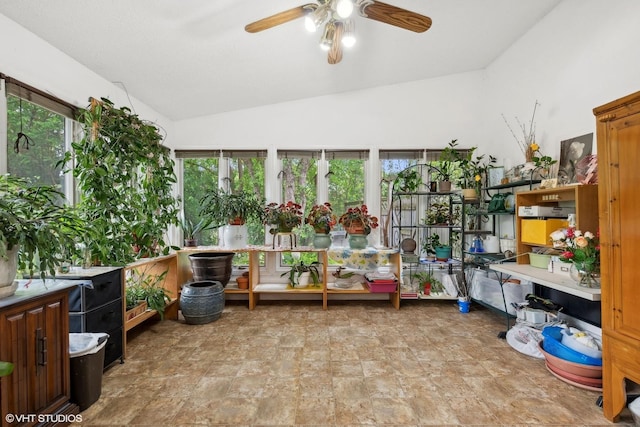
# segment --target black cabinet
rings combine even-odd
[[[69,298],[69,332],[103,332],[110,335],[106,345],[104,367],[106,368],[119,359],[123,361],[123,301],[122,270],[118,267],[95,267],[61,275],[65,278],[82,279],[86,284],[77,286],[70,291]]]

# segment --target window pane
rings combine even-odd
[[[65,147],[65,117],[10,94],[7,98],[8,121],[7,146],[8,172],[13,175],[31,179],[35,184],[56,186],[60,191],[64,191],[64,176],[61,167],[56,167],[57,162],[64,157]]]
[[[413,166],[419,163],[419,159],[415,156],[408,155],[407,158],[397,158],[383,159],[382,156],[380,162],[382,183],[380,192],[381,196],[380,205],[381,209],[380,222],[382,230],[385,230],[384,226],[389,220],[391,212],[390,210],[391,202],[391,190],[393,182],[399,173],[408,167]],[[387,227],[389,235],[381,235],[382,243],[386,247],[395,245],[395,240],[392,235],[394,229],[391,227]]]
[[[184,159],[183,166],[183,206],[185,219],[197,223],[200,219],[200,200],[204,195],[207,189],[215,188],[218,186],[219,164],[219,158],[194,158]],[[218,230],[208,230],[202,232],[196,237],[200,245],[218,245]]]
[[[365,196],[365,160],[355,159],[344,159],[340,160],[329,160],[329,201],[332,203],[335,214],[339,217],[347,208],[363,205]]]
[[[306,214],[315,203],[317,195],[317,161],[313,156],[301,157],[303,158],[286,157],[281,159],[282,163],[281,184],[282,182],[282,203],[292,201],[302,206],[302,211]],[[299,245],[305,246],[310,244],[313,236],[313,229],[309,226],[304,224],[295,230]]]
[[[235,194],[243,192],[258,195],[261,199],[265,193],[265,176],[264,157],[244,157],[229,158],[227,171],[224,188]],[[249,245],[262,245],[265,241],[264,226],[258,221],[252,219],[246,222],[248,233],[248,237],[247,241]],[[234,264],[238,264],[242,258],[241,254],[237,254],[234,258]]]

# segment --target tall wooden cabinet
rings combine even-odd
[[[640,184],[640,91],[594,109],[597,125],[599,193],[599,215],[601,244],[602,301],[603,363],[603,406],[605,418],[615,422],[626,404],[625,378],[640,384],[640,311],[638,307],[640,292],[636,271],[640,244],[640,198],[636,195]]]
[[[59,414],[71,414],[78,413],[78,407],[70,402],[70,374],[68,341],[69,321],[68,288],[60,287],[42,294],[26,297],[13,296],[0,301],[0,360],[12,362],[14,366],[13,374],[0,379],[0,426],[16,425],[11,421],[11,415],[52,416]],[[22,425],[35,425],[42,421],[38,418],[27,418]]]

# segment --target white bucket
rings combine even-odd
[[[485,252],[490,253],[499,253],[500,251],[500,245],[499,238],[496,236],[491,235],[486,237],[484,241],[484,248]]]

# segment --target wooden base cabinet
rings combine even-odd
[[[637,169],[640,158],[640,91],[594,109],[597,129],[599,192],[599,214],[601,253],[603,358],[603,407],[605,418],[615,422],[626,405],[626,379],[640,384],[640,312],[637,305],[640,300],[640,289],[636,272],[638,259],[637,254],[640,247],[640,225],[639,221],[640,201],[636,193],[640,187],[640,174]]]
[[[0,378],[0,426],[25,425],[38,425],[43,421],[39,418],[48,416],[55,420],[55,415],[78,413],[78,406],[69,403],[70,395],[70,373],[68,339],[69,330],[68,289],[61,289],[42,296],[19,301],[14,304],[0,306],[0,360],[8,361],[14,364],[14,370],[11,375]],[[8,422],[12,416],[26,416],[23,422]]]

